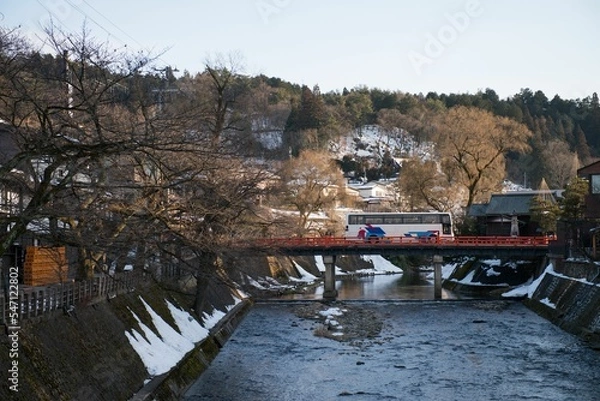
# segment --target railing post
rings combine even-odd
[[[433,255],[434,277],[434,299],[442,299],[442,267],[443,257],[439,255]]]
[[[56,289],[57,288],[53,287],[48,291],[48,311],[50,312],[56,309]]]
[[[24,293],[24,302],[26,310],[25,311],[25,315],[24,317],[28,319],[31,317],[31,293]]]

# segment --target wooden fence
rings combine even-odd
[[[105,299],[131,291],[149,279],[149,274],[136,270],[115,274],[114,276],[102,275],[86,281],[69,282],[41,287],[25,286],[21,284],[18,287],[18,299],[15,292],[0,291],[0,324],[10,326],[25,320],[59,311],[70,313],[79,305],[83,305]],[[179,274],[179,269],[175,268],[163,269],[163,277],[172,276]]]

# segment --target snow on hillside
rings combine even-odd
[[[271,131],[265,131],[255,132],[255,137],[256,135],[257,140],[264,149],[271,150],[276,150],[281,148],[283,144],[283,131],[275,130]]]
[[[377,125],[366,125],[353,131],[342,137],[339,141],[330,143],[330,150],[336,157],[341,158],[345,155],[352,155],[358,157],[371,157],[381,161],[387,150],[395,158],[399,158],[415,156],[425,159],[429,158],[432,153],[433,144],[429,143],[419,144],[410,133],[402,129],[396,129],[389,131],[383,129]]]
[[[338,140],[331,142],[329,147],[334,157],[340,159],[346,155],[364,158],[370,158],[380,161],[387,151],[401,163],[402,158],[416,156],[427,160],[433,153],[433,145],[429,143],[419,143],[408,131],[396,128],[390,132],[377,125],[366,125],[347,133]],[[253,122],[253,131],[257,140],[265,149],[272,150],[280,149],[283,145],[283,130],[277,128],[269,121],[258,120]]]

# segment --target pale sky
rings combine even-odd
[[[318,84],[323,92],[361,86],[413,93],[473,93],[491,87],[503,98],[516,94],[523,88],[543,91],[549,99],[556,94],[568,99],[583,98],[600,91],[600,2],[596,0],[370,0],[162,0],[5,0],[0,7],[0,24],[5,27],[21,26],[22,32],[33,38],[42,36],[42,27],[52,18],[55,24],[68,32],[80,33],[84,21],[97,39],[136,51],[140,49],[161,55],[159,63],[192,73],[201,72],[207,58],[220,54],[228,55],[236,53],[242,56],[245,73],[251,75],[264,74],[311,87]]]

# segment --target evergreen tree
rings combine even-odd
[[[318,130],[324,126],[327,120],[327,112],[323,100],[320,95],[314,93],[305,85],[302,87],[300,100],[293,105],[290,114],[286,123],[284,142],[290,149],[293,155],[298,155],[303,148],[309,143],[315,143],[314,138],[318,138]],[[319,94],[318,86],[314,86]]]
[[[561,214],[562,219],[572,222],[583,219],[585,211],[585,198],[589,191],[588,181],[579,177],[574,177],[566,187],[561,202],[562,211]]]
[[[585,134],[579,125],[577,125],[574,134],[576,147],[576,151],[579,158],[584,165],[589,163],[592,159],[585,135]]]
[[[557,220],[560,213],[560,206],[556,200],[550,192],[543,192],[532,199],[532,202],[530,208],[531,216],[531,220],[538,223],[541,230],[544,234],[556,232],[557,224]],[[548,186],[543,179],[539,189],[548,191]]]

